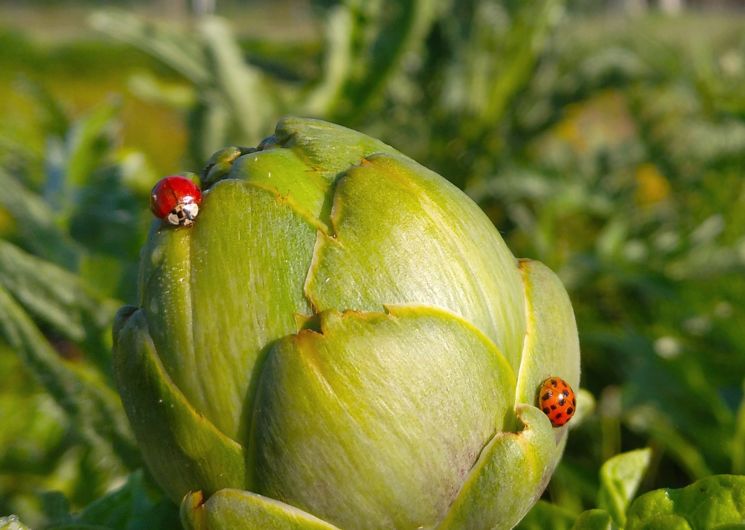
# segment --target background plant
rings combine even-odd
[[[148,190],[160,174],[199,169],[214,150],[227,144],[252,145],[268,134],[279,116],[291,113],[318,116],[365,130],[451,179],[480,203],[501,230],[515,254],[539,259],[561,274],[573,298],[583,351],[583,384],[597,399],[597,411],[572,433],[565,458],[537,511],[562,512],[571,524],[584,510],[598,506],[602,463],[627,450],[650,447],[637,490],[682,486],[716,473],[745,474],[745,333],[743,329],[745,289],[745,96],[745,19],[741,13],[687,12],[673,18],[652,12],[634,17],[557,0],[448,2],[431,0],[226,5],[223,17],[180,18],[175,22],[123,11],[96,12],[89,19],[96,33],[43,39],[33,25],[0,30],[0,182],[0,365],[0,417],[0,513],[17,513],[36,527],[78,521],[120,528],[155,526],[174,514],[144,475],[132,474],[141,466],[110,381],[109,331],[114,308],[132,300],[138,251],[151,221],[145,207]],[[272,14],[289,8],[300,12],[258,33]],[[82,509],[111,491],[106,509]],[[36,10],[37,21],[53,7]]]

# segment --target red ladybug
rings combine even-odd
[[[169,176],[158,181],[151,191],[150,207],[155,216],[165,220],[171,224],[181,226],[190,226],[198,214],[201,201],[201,190],[189,179],[182,176]]]
[[[542,382],[539,392],[539,405],[542,410],[548,417],[554,427],[559,427],[567,423],[572,417],[576,410],[576,397],[574,392],[565,380],[555,376],[553,376]]]

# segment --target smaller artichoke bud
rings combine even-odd
[[[233,163],[240,156],[254,152],[258,150],[257,148],[247,147],[230,146],[220,150],[213,154],[203,170],[201,179],[204,187],[209,188],[212,184],[225,177],[229,174]]]
[[[317,120],[286,118],[258,149],[228,147],[214,156],[204,171],[199,216],[188,231],[156,222],[142,254],[139,307],[123,309],[115,327],[115,371],[122,399],[149,468],[166,492],[181,505],[185,525],[197,529],[309,528],[512,528],[538,499],[559,460],[566,440],[569,392],[545,397],[543,405],[563,407],[550,418],[538,407],[542,382],[552,377],[576,389],[579,382],[579,346],[571,304],[557,276],[538,262],[515,259],[490,221],[468,197],[444,179],[377,140],[342,127]]]

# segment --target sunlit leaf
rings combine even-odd
[[[735,528],[742,525],[745,520],[745,476],[727,475],[715,475],[698,481],[684,488],[678,489],[659,489],[641,496],[632,503],[628,510],[626,530],[653,530],[666,528],[700,530],[719,528]]]
[[[598,495],[598,506],[608,512],[618,526],[624,526],[626,508],[634,496],[643,476],[646,471],[650,461],[651,455],[651,449],[641,449],[616,455],[604,463],[600,470],[601,488]]]

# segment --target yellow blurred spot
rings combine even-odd
[[[661,174],[656,165],[649,163],[644,163],[636,169],[635,176],[637,187],[635,194],[635,199],[638,204],[654,204],[664,200],[670,195],[670,185],[667,179]]]
[[[14,233],[16,229],[16,225],[15,220],[7,209],[3,207],[0,207],[0,237],[6,238],[10,236]]]
[[[578,109],[572,108],[567,113],[567,117],[558,124],[556,128],[556,136],[573,147],[577,152],[586,152],[588,148],[588,144],[585,137],[581,131]]]
[[[616,90],[609,90],[600,93],[585,101],[567,106],[564,110],[564,117],[553,129],[548,139],[558,141],[564,148],[568,148],[577,155],[584,156],[601,151],[612,150],[632,140],[636,134],[635,125],[629,114],[628,103],[624,95]]]

